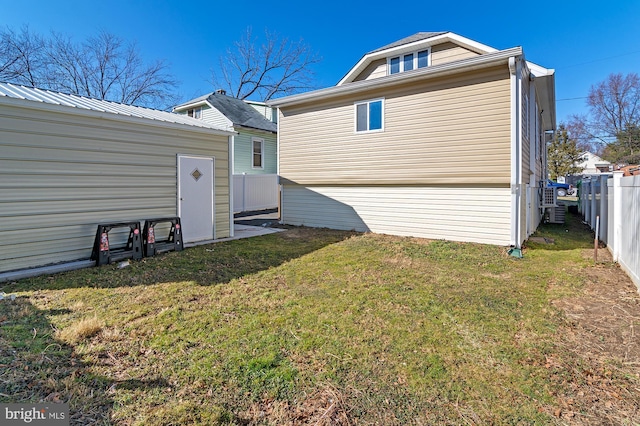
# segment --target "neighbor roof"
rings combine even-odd
[[[211,93],[194,99],[175,107],[173,111],[182,110],[196,106],[199,104],[206,104],[216,109],[225,116],[236,126],[261,130],[276,133],[277,131],[277,125],[267,119],[255,109],[242,100],[216,92]]]
[[[123,104],[115,102],[97,99],[36,88],[0,82],[0,100],[17,99],[15,100],[36,102],[42,104],[56,105],[68,108],[74,108],[78,111],[90,111],[100,113],[113,114],[117,116],[138,119],[149,119],[157,122],[168,123],[221,131],[229,134],[230,132],[215,125],[183,115],[147,108]]]

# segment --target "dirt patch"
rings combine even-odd
[[[269,423],[289,426],[304,424],[322,426],[328,426],[351,425],[348,409],[341,392],[332,386],[327,386],[310,395],[294,407],[284,401],[276,401],[269,399],[254,404],[240,416],[240,420],[252,424],[258,419],[269,419]]]
[[[556,379],[569,391],[557,396],[559,408],[554,409],[555,416],[570,424],[598,425],[605,424],[635,424],[640,421],[640,295],[636,287],[626,274],[612,261],[607,249],[598,252],[598,262],[582,271],[586,280],[584,288],[579,296],[558,300],[553,304],[564,313],[566,321],[559,331],[559,356],[547,359],[548,368],[557,369]],[[584,250],[584,258],[593,259],[593,250]]]

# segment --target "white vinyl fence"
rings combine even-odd
[[[640,291],[640,176],[632,176],[624,177],[621,172],[614,172],[613,176],[594,176],[589,180],[583,180],[580,198],[580,206],[586,222],[594,229],[596,228],[596,218],[599,217],[599,239],[605,243],[612,254],[613,258],[632,279]]]
[[[233,174],[233,209],[234,213],[249,211],[270,209],[278,207],[279,195],[279,182],[278,175],[274,174],[258,174],[254,175],[246,174]]]

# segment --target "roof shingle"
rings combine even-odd
[[[174,109],[180,109],[185,106],[203,102],[207,102],[225,116],[236,126],[246,127],[276,133],[277,131],[277,125],[267,119],[255,109],[242,100],[216,92],[205,95],[189,101],[174,108]]]

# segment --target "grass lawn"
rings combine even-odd
[[[174,425],[203,424],[431,425],[439,424],[639,424],[640,361],[625,329],[616,329],[622,343],[582,326],[574,308],[600,276],[625,277],[614,264],[592,260],[593,236],[570,214],[568,224],[543,226],[537,235],[555,239],[553,244],[529,243],[521,260],[508,256],[504,247],[302,228],[265,236],[197,247],[133,263],[122,270],[113,265],[2,284],[0,290],[18,295],[16,301],[0,301],[0,402],[50,401],[70,403],[73,424]],[[640,314],[631,314],[625,325],[640,327]],[[628,298],[635,297],[627,279]],[[626,357],[615,349],[627,347]]]

